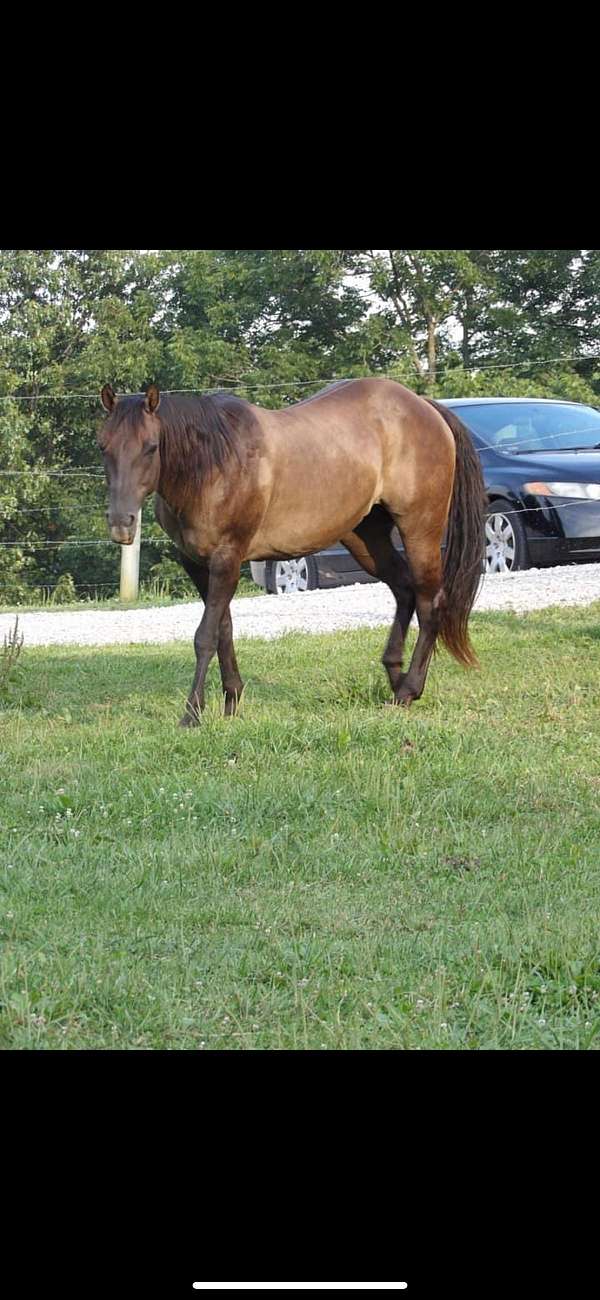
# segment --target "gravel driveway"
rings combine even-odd
[[[232,604],[234,635],[238,637],[276,638],[289,631],[324,632],[363,626],[374,627],[391,623],[394,609],[393,597],[386,585],[372,583],[277,597],[268,595],[235,599]],[[77,644],[84,645],[159,643],[192,638],[201,614],[202,604],[196,603],[129,610],[104,610],[22,613],[19,622],[27,645]],[[519,612],[555,605],[586,605],[600,598],[600,564],[586,564],[485,576],[475,607],[480,610],[514,610]],[[0,639],[14,624],[14,614],[0,614]]]

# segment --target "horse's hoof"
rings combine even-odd
[[[185,713],[179,721],[179,726],[189,728],[198,726],[200,721],[199,716],[191,713]]]

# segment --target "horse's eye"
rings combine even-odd
[[[144,449],[144,455],[151,455],[157,450],[158,444],[157,442],[152,442],[147,445]]]

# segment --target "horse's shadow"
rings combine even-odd
[[[167,707],[183,712],[194,668],[193,654],[187,654],[184,667],[181,655],[175,656],[171,671],[165,670],[165,660],[141,654],[138,665],[129,660],[125,671],[115,654],[108,656],[99,648],[97,654],[81,656],[75,649],[69,654],[54,654],[50,650],[41,663],[24,662],[21,682],[10,703],[27,714],[60,717],[67,712],[79,722],[92,724],[107,713],[120,710],[126,713],[129,706],[149,716],[163,713]],[[300,713],[306,710],[306,691],[299,681],[287,682],[283,665],[280,679],[249,670],[243,674],[245,685],[239,712],[249,714],[256,705],[261,709],[270,703],[282,706],[288,711]],[[218,663],[210,665],[206,683],[206,700],[209,711],[219,711],[223,698]],[[318,703],[335,703],[339,696],[333,684],[328,692],[321,682],[318,692],[310,688],[311,697]]]

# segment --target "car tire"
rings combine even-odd
[[[485,548],[484,573],[512,572],[529,567],[526,537],[524,527],[514,506],[507,499],[497,498],[488,503],[485,513]]]
[[[266,565],[265,579],[267,592],[278,595],[289,594],[318,588],[319,580],[317,563],[313,556],[289,560],[268,561]]]

